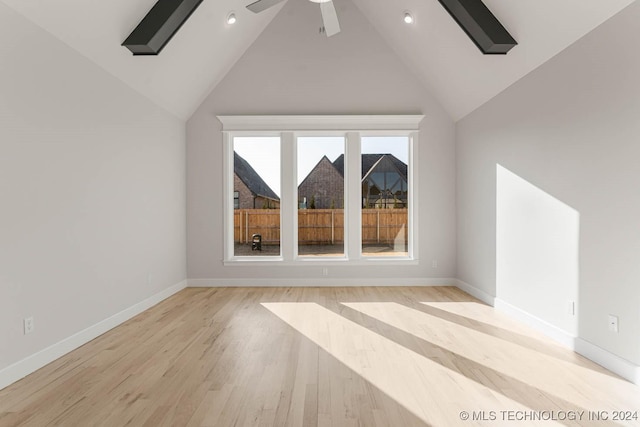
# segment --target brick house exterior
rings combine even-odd
[[[406,164],[391,154],[361,154],[363,208],[403,208],[407,206],[408,185],[407,180],[408,169]],[[340,155],[333,163],[325,155],[317,164],[298,187],[298,194],[299,206],[309,208],[313,197],[317,209],[331,208],[333,200],[335,208],[344,208],[344,155]],[[304,202],[305,196],[307,202],[305,207]]]
[[[234,208],[239,209],[259,209],[264,207],[273,208],[279,208],[279,201],[263,197],[259,195],[255,195],[235,173],[234,176]]]
[[[280,200],[276,193],[270,188],[246,160],[234,152],[234,209],[256,209],[267,208],[274,209],[280,207]]]
[[[302,182],[298,187],[298,200],[301,207],[311,208],[311,204],[312,198],[317,209],[344,208],[344,180],[341,174],[327,157],[324,156]]]

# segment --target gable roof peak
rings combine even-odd
[[[261,196],[275,200],[280,200],[279,196],[276,194],[262,178],[245,159],[241,157],[238,153],[234,151],[234,173],[247,187],[253,194],[255,196]]]

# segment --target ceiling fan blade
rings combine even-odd
[[[285,0],[259,0],[246,6],[246,8],[255,13],[258,13],[263,11]]]
[[[327,37],[332,36],[340,32],[340,27],[338,19],[337,14],[333,1],[327,1],[320,3],[320,6],[325,30]]]

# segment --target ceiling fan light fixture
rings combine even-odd
[[[324,33],[328,38],[339,33],[340,33],[340,25],[335,6],[332,0],[310,0],[311,2],[319,4],[323,23]],[[245,7],[253,13],[259,13],[284,1],[285,0],[257,0]]]
[[[403,17],[403,21],[407,24],[412,24],[414,23],[414,19],[412,14],[408,11],[405,11]]]
[[[237,21],[237,19],[235,13],[232,12],[227,15],[226,21],[228,25],[232,25],[236,23]]]

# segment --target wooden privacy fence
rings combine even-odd
[[[362,209],[362,244],[369,244],[380,243],[385,244],[393,244],[401,241],[406,243],[408,238],[408,211],[405,207],[404,209]]]
[[[344,211],[340,209],[299,209],[298,214],[298,239],[300,244],[310,245],[317,244],[344,244]],[[399,239],[407,243],[408,232],[407,221],[408,209],[362,209],[362,238],[364,244],[395,244]],[[235,209],[234,214],[234,243],[251,243],[252,234],[261,234],[263,244],[280,244],[280,209]]]
[[[302,209],[298,211],[298,238],[299,244],[328,244],[343,243],[344,239],[344,211],[341,209]]]
[[[234,212],[234,243],[251,243],[253,234],[261,234],[263,244],[279,244],[280,240],[280,209],[236,209]]]

